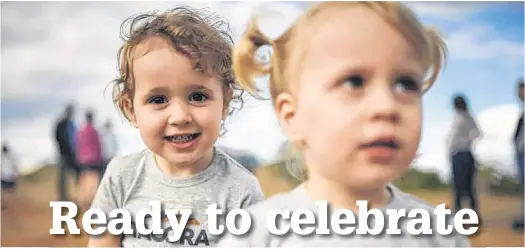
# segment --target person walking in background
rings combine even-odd
[[[80,172],[76,160],[75,152],[76,140],[76,127],[72,119],[74,115],[74,108],[73,104],[68,104],[63,115],[59,120],[55,127],[55,138],[60,157],[58,183],[58,197],[60,201],[68,201],[67,190],[67,176],[70,172],[74,172],[76,183],[78,183]]]
[[[475,180],[476,170],[475,159],[472,153],[472,143],[482,135],[475,121],[471,115],[467,104],[466,97],[461,94],[457,94],[453,99],[453,103],[455,111],[453,124],[448,139],[449,152],[451,157],[452,167],[453,182],[455,197],[455,204],[456,212],[460,210],[462,205],[461,203],[463,194],[465,194],[469,197],[471,207],[478,215],[480,217],[477,198],[475,190],[476,178]]]
[[[107,120],[104,124],[103,128],[101,130],[102,152],[103,161],[102,166],[102,174],[104,173],[107,166],[110,160],[114,157],[115,157],[118,151],[118,145],[115,133],[114,133],[112,124],[110,120]]]
[[[522,193],[524,186],[524,135],[523,131],[524,127],[523,121],[524,117],[523,107],[524,95],[524,80],[520,79],[518,82],[518,95],[520,102],[520,110],[521,114],[517,124],[516,129],[514,136],[514,142],[516,161],[518,176],[518,180]],[[512,226],[516,229],[523,230],[524,226],[524,221],[525,217],[524,212],[524,201],[521,201],[521,215],[514,221]],[[523,193],[521,195],[523,198]]]
[[[80,182],[78,192],[78,199],[81,207],[87,207],[89,206],[98,187],[98,185],[102,172],[102,149],[99,134],[95,128],[93,119],[94,119],[92,110],[88,110],[85,116],[86,122],[79,131],[77,135],[77,158],[82,172],[81,173]]]
[[[18,174],[18,167],[17,163],[15,159],[10,151],[8,146],[4,144],[2,147],[1,162],[1,186],[2,194],[1,209],[3,210],[7,207],[6,203],[10,203],[13,198],[16,191],[16,185]]]

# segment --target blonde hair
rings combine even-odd
[[[235,109],[228,104],[233,101],[237,101],[242,105],[242,90],[236,81],[232,66],[232,57],[233,39],[227,22],[214,14],[184,6],[180,6],[163,12],[157,12],[143,13],[129,17],[121,24],[121,37],[124,42],[118,51],[118,75],[111,83],[113,87],[113,102],[125,117],[130,120],[125,110],[133,110],[132,102],[135,86],[132,69],[135,56],[134,52],[139,45],[149,39],[158,37],[164,39],[177,51],[191,60],[196,71],[211,77],[217,77],[225,89],[231,89],[233,95],[227,96],[225,91],[225,104],[230,107],[230,115]]]
[[[446,60],[447,52],[446,46],[441,36],[435,29],[424,27],[411,10],[400,3],[394,2],[323,2],[315,5],[308,10],[282,35],[275,40],[271,40],[260,31],[257,18],[251,19],[245,32],[234,48],[233,57],[233,67],[241,87],[254,96],[259,97],[254,78],[269,75],[270,79],[270,93],[273,99],[280,93],[288,89],[288,79],[285,74],[291,70],[284,70],[286,62],[290,58],[292,48],[291,44],[296,36],[321,13],[327,9],[335,7],[357,5],[366,6],[380,15],[389,23],[398,29],[405,37],[419,48],[422,59],[423,67],[430,76],[424,81],[423,91],[428,90],[435,82]],[[256,56],[258,49],[265,45],[271,45],[272,53],[269,64],[259,60]]]
[[[313,6],[297,19],[295,23],[283,34],[275,40],[271,40],[260,31],[257,18],[251,19],[245,32],[234,48],[233,57],[233,67],[241,87],[256,97],[260,97],[254,78],[269,75],[271,97],[275,101],[276,96],[281,93],[290,90],[291,85],[290,74],[295,72],[301,60],[289,61],[293,50],[299,47],[291,45],[317,17],[326,10],[334,7],[338,8],[348,6],[364,6],[374,11],[406,37],[418,50],[421,57],[422,66],[426,74],[422,91],[426,92],[435,82],[446,61],[447,53],[446,45],[440,34],[434,29],[423,26],[414,13],[401,3],[393,2],[322,2]],[[256,54],[259,48],[265,45],[269,45],[273,48],[269,63],[257,59]],[[286,158],[286,166],[301,164],[300,159],[300,151],[294,149],[292,143],[287,154],[295,159]],[[292,175],[304,175],[305,171],[289,170]]]

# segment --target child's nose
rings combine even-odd
[[[189,110],[188,106],[180,101],[173,101],[170,110],[169,124],[174,125],[181,125],[189,123],[192,121],[192,117],[189,111]]]
[[[399,118],[398,111],[396,105],[396,100],[393,92],[391,89],[384,87],[374,89],[371,93],[369,97],[369,104],[367,110],[371,119],[378,119],[387,120],[392,122],[396,122]]]

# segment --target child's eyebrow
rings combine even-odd
[[[213,90],[210,88],[202,84],[194,83],[196,84],[190,84],[186,86],[183,88],[181,89],[185,89],[187,91],[203,91],[209,93],[213,93]],[[170,90],[174,90],[167,87],[155,87],[150,89],[149,88],[146,92],[146,95],[159,94],[169,92]]]
[[[156,94],[165,92],[169,90],[167,87],[156,87],[149,89],[147,92],[147,94]]]
[[[416,64],[407,64],[409,65],[405,65],[396,68],[397,71],[407,75],[408,76],[414,77],[417,78],[424,77],[424,73],[420,66]]]
[[[210,88],[202,84],[192,84],[188,86],[187,89],[191,91],[199,91],[212,92],[214,91]]]

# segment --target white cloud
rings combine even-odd
[[[519,61],[523,62],[523,58],[525,55],[525,50],[522,42],[515,42],[507,40],[498,36],[496,31],[489,26],[470,26],[458,30],[450,34],[446,39],[451,58],[457,59],[474,60],[486,60],[490,59],[494,61],[502,61],[509,60],[518,62]]]
[[[416,168],[420,170],[438,172],[444,180],[448,172],[449,161],[446,152],[445,138],[451,123],[450,121],[439,122],[439,119],[429,117],[431,122],[425,122],[423,127],[422,138],[423,142],[420,145],[419,151],[420,157],[414,160]]]
[[[477,118],[484,135],[483,139],[477,144],[475,151],[481,163],[492,164],[504,174],[513,175],[517,172],[515,172],[513,145],[513,137],[519,116],[519,108],[515,105],[503,105],[491,108],[479,114]]]

